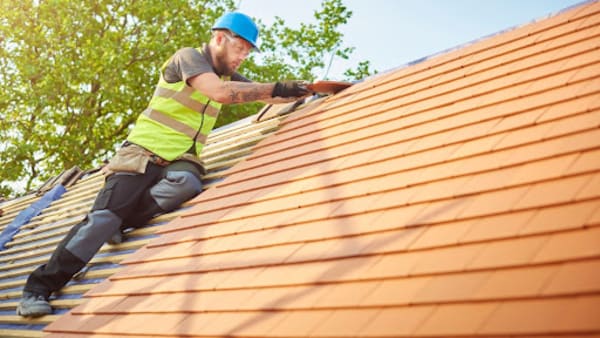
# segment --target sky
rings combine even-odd
[[[315,74],[320,78],[342,80],[345,69],[357,67],[359,61],[370,60],[373,69],[381,72],[403,66],[412,61],[439,53],[504,30],[544,18],[571,6],[584,3],[580,0],[420,0],[416,1],[400,0],[342,0],[344,4],[353,14],[348,23],[340,28],[344,36],[342,45],[356,48],[349,59],[334,58],[328,74]],[[313,13],[320,8],[321,0],[237,0],[238,10],[260,20],[267,25],[271,24],[276,16],[282,17],[289,27],[298,27],[301,22],[309,23],[315,21]]]

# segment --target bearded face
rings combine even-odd
[[[220,34],[221,34],[219,47],[215,52],[214,66],[219,74],[229,76],[235,73],[242,63],[248,56],[252,49],[252,45],[240,37],[233,36],[232,33],[225,31],[221,31]]]

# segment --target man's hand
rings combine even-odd
[[[273,88],[272,97],[281,97],[285,98],[292,97],[302,97],[308,95],[309,91],[306,87],[306,83],[303,81],[290,80],[290,81],[277,82]]]

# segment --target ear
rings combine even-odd
[[[225,41],[224,32],[219,30],[214,33],[216,33],[215,38],[218,46],[219,46],[223,43],[224,39]]]

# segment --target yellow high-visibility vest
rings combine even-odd
[[[169,161],[175,160],[191,148],[195,143],[196,155],[199,156],[206,142],[208,135],[216,123],[222,104],[210,99],[184,82],[169,83],[164,80],[162,73],[170,59],[161,68],[161,75],[156,89],[147,109],[140,114],[127,140],[143,147]],[[230,79],[222,77],[223,81]]]

